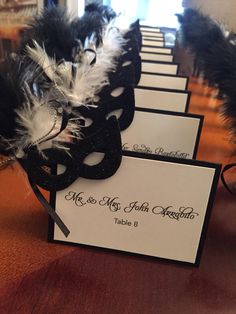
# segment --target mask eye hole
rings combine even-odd
[[[124,67],[128,66],[133,62],[129,61],[125,61],[127,62],[122,63],[122,67]]]
[[[84,118],[84,123],[83,127],[88,127],[92,125],[94,121],[90,118]]]
[[[58,164],[57,169],[57,175],[60,175],[65,173],[67,169],[64,165]]]
[[[123,111],[123,109],[117,109],[115,110],[114,110],[108,113],[106,117],[107,121],[110,117],[115,116],[117,119],[118,121],[119,119],[122,115]]]
[[[112,97],[118,97],[123,94],[124,90],[124,87],[118,87],[113,90],[112,91],[110,94]]]
[[[87,156],[85,158],[83,162],[86,165],[90,166],[94,166],[100,164],[103,160],[105,156],[105,154],[100,152],[94,152],[92,153],[91,153]]]

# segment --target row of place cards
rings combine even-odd
[[[195,160],[199,143],[203,120],[203,116],[187,113],[191,94],[187,89],[188,77],[178,76],[178,64],[173,63],[173,53],[171,48],[165,47],[164,36],[157,28],[142,26],[143,44],[141,52],[142,64],[142,73],[139,85],[134,89],[136,110],[133,122],[127,129],[121,132],[123,151],[123,157],[121,165],[116,174],[105,180],[91,180],[80,178],[68,188],[64,190],[51,195],[51,201],[56,211],[70,230],[70,234],[67,238],[63,235],[59,228],[50,221],[49,228],[49,240],[66,244],[82,244],[111,249],[199,265],[208,223],[220,172],[221,165]]]

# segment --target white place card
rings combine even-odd
[[[160,47],[155,47],[147,45],[147,46],[142,45],[141,49],[141,53],[142,52],[157,53],[166,54],[168,55],[173,53],[173,49],[172,48]]]
[[[155,109],[168,111],[181,112],[187,112],[188,110],[190,100],[191,92],[187,91],[183,91],[166,89],[143,87],[139,86],[134,89],[135,97],[135,107],[141,107],[149,109]]]
[[[175,75],[178,73],[178,69],[179,65],[176,63],[169,63],[153,61],[142,61],[142,70],[143,72],[158,73],[168,74]]]
[[[147,39],[142,39],[142,45],[149,45],[153,47],[163,47],[165,46],[164,41],[151,40]]]
[[[142,39],[147,40],[159,41],[163,41],[164,42],[165,41],[164,37],[158,37],[146,35],[144,35],[143,34]]]
[[[157,155],[188,159],[196,158],[197,151],[203,122],[203,116],[183,113],[169,112],[157,110],[141,108],[136,108],[134,118],[132,124],[125,130],[121,132],[122,144],[123,151],[124,150],[147,153],[148,154],[157,154]]]
[[[219,165],[195,161],[171,158],[167,158],[130,152],[126,152],[123,157],[121,165],[116,174],[106,180],[92,180],[80,178],[66,189],[51,195],[52,205],[55,205],[56,212],[61,218],[69,229],[71,233],[66,238],[57,226],[50,221],[49,228],[49,241],[65,244],[82,244],[134,253],[176,261],[199,265],[209,218],[213,202],[220,170]]]
[[[142,35],[142,36],[147,37],[145,36],[149,37],[150,36],[155,38],[156,39],[164,38],[164,34],[160,32],[161,33],[156,32],[146,31],[141,31]]]
[[[173,62],[173,55],[167,54],[152,53],[144,52],[141,51],[140,54],[140,56],[142,60],[155,61],[169,62]]]
[[[140,29],[141,31],[145,31],[149,32],[160,33],[161,32],[160,28],[153,27],[143,26],[141,24]]]
[[[162,74],[157,74],[151,73],[143,72],[142,71],[140,80],[138,86],[142,86],[158,88],[163,88],[181,90],[185,90],[187,89],[188,79],[187,77]]]

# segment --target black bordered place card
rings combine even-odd
[[[160,28],[148,26],[141,25],[140,28],[141,32],[146,31],[148,32],[159,33],[161,32]]]
[[[142,45],[149,45],[153,47],[164,47],[165,45],[163,40],[154,40],[146,39],[142,39]]]
[[[145,37],[155,39],[164,39],[164,34],[160,32],[161,33],[155,32],[145,31],[141,31],[143,37]]]
[[[173,55],[169,54],[154,53],[144,52],[141,51],[140,54],[140,56],[143,62],[144,60],[151,61],[156,61],[169,62],[173,62]]]
[[[182,76],[178,76],[167,74],[169,75],[157,73],[143,72],[142,71],[140,80],[138,86],[144,86],[158,88],[163,88],[181,90],[185,90],[187,89],[188,81],[188,77]]]
[[[140,108],[136,108],[134,118],[132,124],[125,130],[121,132],[122,145],[122,149],[130,151],[141,152],[149,154],[154,154],[179,158],[191,159],[196,157],[203,121],[203,116],[192,114],[180,113],[156,110]]]
[[[148,45],[143,45],[141,48],[141,52],[157,53],[168,54],[173,54],[173,50],[172,48],[162,47],[164,48],[160,47],[155,47]]]
[[[185,91],[168,89],[156,88],[145,87],[139,86],[134,89],[135,99],[135,107],[141,107],[149,109],[153,109],[170,111],[181,112],[187,112],[188,110],[191,95],[191,91]]]
[[[156,73],[160,73],[173,75],[177,75],[179,66],[177,63],[171,63],[158,61],[151,61],[143,60],[142,63],[142,72]]]
[[[160,41],[165,42],[165,38],[164,37],[160,37],[148,35],[144,35],[142,32],[142,39],[156,41]]]
[[[49,226],[49,240],[59,243],[68,244],[82,244],[140,254],[198,265],[200,261],[208,223],[220,172],[220,166],[204,162],[171,158],[167,158],[130,152],[126,152],[123,157],[121,165],[115,175],[105,180],[92,180],[81,178],[74,182],[70,187],[51,196],[52,205],[55,205],[56,211],[70,230],[70,235],[66,238],[57,226],[53,225],[51,220]]]

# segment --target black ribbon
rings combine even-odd
[[[35,183],[31,180],[29,176],[28,175],[28,179],[32,189],[34,192],[37,198],[47,211],[50,216],[60,229],[67,238],[70,233],[69,229],[67,227],[55,211],[50,205],[38,188]]]
[[[231,163],[233,164],[229,164],[224,167],[221,174],[221,180],[224,186],[230,194],[235,195],[235,193],[231,191],[230,187],[229,186],[226,182],[225,177],[225,173],[229,170],[236,166],[236,163]]]

